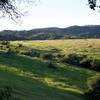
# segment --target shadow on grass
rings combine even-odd
[[[0,79],[1,82],[0,83],[0,87],[3,87],[8,85],[8,86],[12,87],[13,91],[12,95],[12,99],[10,100],[25,100],[23,99],[28,100],[84,100],[83,98],[85,97],[81,94],[71,91],[67,91],[59,89],[58,89],[55,87],[51,87],[38,80],[33,80],[26,77],[21,77],[13,74],[9,72],[2,71],[1,73],[0,71],[0,78],[1,80],[2,78],[2,82]]]
[[[34,96],[38,97],[37,96],[44,98],[42,99],[34,99],[37,100],[57,100],[55,99],[56,97],[57,99],[58,100],[63,100],[67,98],[68,98],[71,100],[75,100],[75,98],[79,98],[83,98],[83,95],[74,91],[65,90],[61,89],[59,89],[56,87],[51,87],[44,83],[43,80],[38,80],[34,79],[34,80],[25,76],[19,76],[15,74],[13,74],[9,76],[11,77],[6,76],[4,81],[4,79],[3,78],[2,82],[5,81],[4,83],[9,82],[7,83],[11,82],[11,84],[15,84],[14,91],[15,89],[16,94],[21,95],[23,95],[27,97],[28,92],[29,94],[29,99],[27,100],[32,100],[31,98],[36,97]],[[9,68],[12,67],[19,69],[23,71],[27,71],[31,72],[37,76],[38,77],[42,78],[51,76],[53,74],[58,71],[57,69],[57,71],[50,70],[47,66],[48,66],[48,63],[46,63],[40,60],[34,59],[32,59],[28,57],[17,55],[8,55],[2,52],[0,52],[0,63],[1,65],[5,65],[9,67]],[[6,73],[10,74],[12,73],[6,71]],[[5,74],[4,72],[4,75],[0,75],[4,78]],[[13,78],[13,79],[10,78],[14,77]],[[23,98],[20,96],[19,96],[19,97]],[[46,98],[50,97],[49,98],[49,99]],[[54,97],[54,98],[54,99],[51,98]],[[33,86],[33,90],[32,88]],[[72,99],[70,99],[71,97]],[[80,100],[82,99],[78,99]],[[33,94],[33,97],[32,96]]]

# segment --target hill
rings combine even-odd
[[[0,90],[5,87],[11,87],[13,91],[12,94],[12,99],[9,100],[68,100],[85,100],[83,93],[88,89],[87,80],[91,79],[91,77],[98,75],[100,75],[100,73],[95,71],[79,67],[77,67],[73,65],[65,64],[61,62],[58,63],[54,61],[56,68],[48,67],[50,61],[49,60],[45,60],[39,57],[32,57],[25,55],[24,55],[20,52],[33,51],[35,50],[40,52],[41,54],[48,53],[54,54],[55,56],[60,53],[61,54],[65,53],[65,54],[73,52],[81,54],[85,54],[92,57],[99,59],[100,59],[100,41],[99,39],[89,40],[79,39],[77,40],[57,40],[37,41],[12,41],[11,44],[8,46],[5,45],[5,42],[1,42],[0,49]],[[10,51],[10,53],[6,53],[10,45],[10,50],[13,49],[18,50],[20,51],[16,54]],[[59,50],[61,51],[56,51],[54,50]]]
[[[54,27],[48,28],[35,29],[27,31],[23,30],[25,31],[17,31],[5,30],[0,32],[0,40],[43,40],[62,39],[73,38],[71,39],[76,38],[100,38],[100,25],[89,25],[87,26],[73,26],[66,28],[58,28]]]

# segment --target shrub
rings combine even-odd
[[[99,77],[95,77],[91,80],[89,82],[89,90],[88,91],[84,93],[86,97],[87,100],[100,100],[100,75]]]
[[[34,51],[34,55],[32,56],[36,57],[40,57],[40,52],[36,51]]]
[[[26,52],[21,53],[23,54],[31,57],[40,57],[40,53],[37,51],[30,50]]]
[[[3,49],[3,45],[0,45],[0,49]]]
[[[5,50],[5,49],[10,47],[10,42],[8,41],[2,41],[1,44],[1,49]]]
[[[56,69],[56,67],[54,63],[50,62],[48,65],[48,68]]]
[[[100,60],[98,59],[94,59],[91,63],[92,69],[97,70],[95,71],[100,71]]]
[[[92,59],[85,57],[87,58],[83,58],[80,62],[79,65],[86,68],[91,68],[91,65]]]
[[[1,89],[0,90],[0,100],[11,100],[12,94],[12,88],[7,86]]]
[[[93,70],[98,71],[100,71],[100,59],[95,59],[91,57],[87,57],[87,55],[82,55],[84,54],[80,55],[75,53],[72,53],[70,54],[66,57],[62,58],[62,60],[65,64],[66,63],[79,66]]]
[[[86,56],[84,55],[79,55],[75,53],[72,53],[68,55],[66,59],[65,57],[63,60],[63,62],[68,63],[74,65],[79,65],[81,60]]]
[[[20,48],[24,46],[22,44],[18,44],[18,48]]]
[[[9,47],[6,53],[7,54],[11,55],[16,53],[16,51],[14,49],[10,48]]]
[[[25,55],[33,57],[31,56],[33,56],[33,52],[29,51],[25,52],[22,53]]]
[[[57,57],[62,59],[62,57],[63,59],[65,55],[63,54],[58,54]]]
[[[6,45],[6,48],[10,48],[10,45]]]
[[[51,51],[55,53],[62,51],[58,48],[52,48]]]
[[[53,59],[53,55],[50,53],[46,53],[42,55],[42,58],[46,60],[52,60]]]
[[[4,45],[10,45],[10,42],[8,41],[2,41],[1,44]]]
[[[83,94],[86,96],[86,100],[100,100],[100,95],[94,91],[90,90],[89,90]]]
[[[21,44],[19,44],[14,48],[18,50],[19,50],[23,47],[25,47]]]

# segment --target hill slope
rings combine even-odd
[[[87,69],[82,68],[71,65],[65,64],[61,62],[57,63],[55,63],[56,67],[55,69],[48,67],[50,61],[41,59],[37,57],[31,57],[19,54],[14,54],[12,53],[11,55],[6,53],[8,48],[8,47],[4,49],[4,46],[0,46],[3,49],[0,49],[0,91],[3,87],[7,87],[6,86],[13,88],[12,99],[9,100],[85,100],[84,97],[83,93],[88,89],[87,82],[90,78],[96,75],[99,75],[100,73],[94,72],[96,71],[91,71]],[[74,51],[74,52],[78,53],[82,53],[92,56],[90,57],[95,57],[100,59],[100,41],[99,39],[93,40],[92,39],[88,40],[84,39],[82,40],[77,39],[79,40],[62,40],[36,41],[15,41],[11,42],[11,45],[13,49],[15,48],[19,45],[17,44],[21,44],[23,45],[21,49],[20,47],[20,51],[23,50],[31,49],[34,50],[40,50],[41,53],[48,52],[50,53],[51,50],[55,50],[52,48],[57,48],[61,50],[62,52],[67,54],[68,52],[70,53]],[[93,45],[92,47],[90,46]]]
[[[66,28],[55,28],[57,27],[47,28],[35,29],[27,31],[15,31],[5,30],[0,32],[0,40],[43,40],[52,39],[56,39],[71,38],[100,38],[100,25],[93,25],[89,26],[73,26]]]
[[[6,56],[2,53],[0,53],[0,88],[7,86],[11,87],[13,88],[12,99],[13,100],[35,100],[62,100],[66,99],[73,100],[84,100],[82,95],[83,93],[87,88],[86,81],[88,78],[93,76],[97,74],[96,73],[88,70],[75,68],[70,66],[68,66],[60,65],[58,69],[56,70],[49,69],[47,66],[47,63],[39,60],[33,59],[27,57],[14,55],[12,56]]]

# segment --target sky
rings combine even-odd
[[[88,0],[40,0],[40,2],[37,2],[33,4],[27,5],[29,4],[25,4],[21,3],[17,5],[19,5],[18,8],[23,14],[24,15],[21,19],[17,20],[17,23],[8,18],[0,18],[0,30],[28,30],[36,28],[54,27],[58,27],[63,28],[75,25],[81,25],[79,26],[86,25],[99,25],[100,23],[100,14],[99,10],[94,11],[89,8],[88,5]]]

